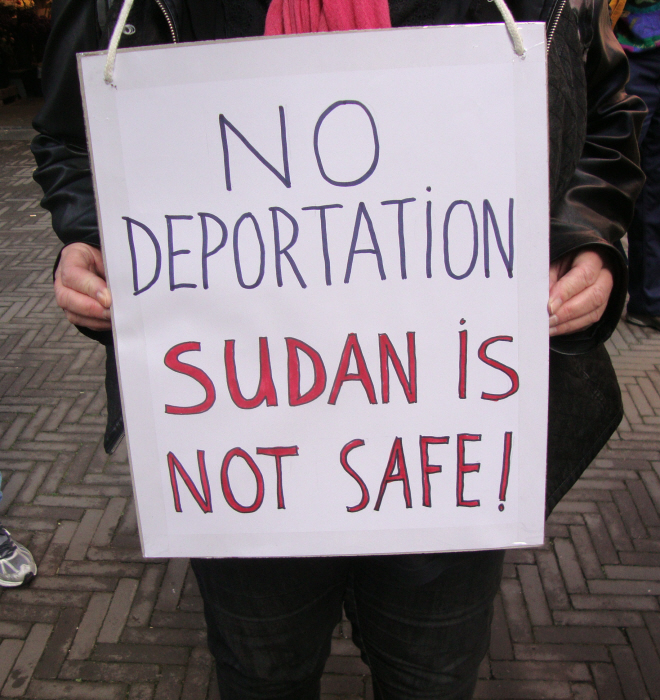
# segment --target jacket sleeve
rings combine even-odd
[[[626,94],[624,89],[629,77],[627,58],[612,32],[607,3],[597,0],[597,9],[587,30],[589,46],[586,54],[587,108],[586,140],[576,169],[562,196],[552,204],[550,251],[551,261],[586,247],[598,248],[608,260],[614,276],[614,285],[606,311],[600,321],[584,331],[570,335],[553,337],[550,348],[561,353],[573,354],[588,351],[609,337],[619,321],[626,298],[628,274],[625,257],[612,245],[623,237],[632,219],[635,201],[644,183],[644,176],[639,167],[639,154],[637,138],[646,110],[641,99]]]
[[[91,0],[54,0],[52,10],[52,27],[43,61],[42,85],[45,99],[43,107],[34,120],[33,126],[39,133],[32,142],[32,151],[38,164],[33,177],[45,192],[41,205],[51,212],[53,228],[63,243],[84,242],[98,246],[99,238],[94,194],[85,134],[85,127],[75,53],[97,50],[99,46],[99,34],[95,2]]]
[[[53,228],[63,243],[84,242],[96,246],[100,245],[92,177],[87,149],[83,108],[77,68],[76,53],[95,51],[107,46],[109,33],[116,22],[122,3],[117,0],[112,3],[101,27],[97,13],[98,0],[53,0],[52,13],[52,26],[43,61],[42,85],[45,99],[43,107],[32,124],[39,133],[32,142],[32,150],[38,165],[33,177],[45,192],[41,205],[51,212]],[[132,35],[123,35],[120,46],[126,47],[170,42],[171,36],[166,19],[157,2],[138,0],[133,5],[128,19],[140,29]],[[100,7],[104,5],[105,0],[100,0]],[[179,3],[169,3],[173,7]]]

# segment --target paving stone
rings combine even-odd
[[[568,593],[587,593],[587,588],[575,550],[571,541],[566,539],[555,539],[554,546],[557,557],[565,583],[566,589]]]
[[[129,693],[128,700],[152,700],[154,691],[154,685],[151,683],[134,683],[136,684],[131,684]]]
[[[118,642],[124,627],[139,583],[136,579],[125,578],[120,580],[118,584],[110,605],[103,625],[97,638],[97,643],[114,643]]]
[[[35,668],[40,659],[53,628],[46,624],[38,623],[33,626],[21,649],[2,689],[2,695],[6,697],[20,697],[24,695]]]
[[[536,641],[541,643],[562,644],[626,644],[628,643],[626,638],[620,629],[614,627],[562,626],[554,626],[552,627],[538,627],[534,628],[534,633]]]
[[[45,589],[52,590],[79,591],[111,591],[115,589],[116,583],[116,579],[107,577],[95,576],[67,576],[66,578],[56,576],[50,577],[44,576],[37,577],[31,586],[31,590]]]
[[[660,699],[660,659],[656,650],[649,632],[645,628],[634,629],[630,628],[628,632],[635,658],[639,665],[647,691],[652,700],[656,700]]]
[[[635,595],[637,596],[615,595],[575,595],[571,597],[571,601],[574,607],[579,610],[656,610],[660,609],[657,601],[654,597]]]
[[[660,480],[656,474],[651,472],[642,472],[641,477],[654,504],[656,511],[660,508]]]
[[[612,611],[557,611],[553,613],[553,618],[556,624],[596,626],[601,625],[608,627],[639,627],[644,626],[644,621],[640,614],[636,612]]]
[[[656,649],[660,655],[660,613],[644,613],[643,616],[648,630],[655,643]]]
[[[611,652],[618,677],[626,700],[647,700],[648,697],[643,679],[634,655],[633,649],[627,646],[620,646],[618,647],[612,647]]]
[[[171,629],[166,629],[162,628],[158,629],[150,628],[146,629],[138,628],[130,628],[126,627],[120,640],[124,643],[135,644],[147,644],[171,646],[180,644],[188,647],[192,647],[205,644],[206,640],[205,630]],[[357,651],[353,645],[350,645],[351,650]]]
[[[5,639],[9,639],[13,638],[20,639],[24,639],[27,635],[31,626],[27,623],[0,622],[0,638]]]
[[[511,637],[513,642],[525,643],[529,643],[533,641],[532,631],[523,597],[521,585],[518,580],[513,579],[511,580],[503,580],[501,586],[502,599]]]
[[[92,597],[82,620],[68,656],[69,660],[80,660],[88,658],[96,642],[97,635],[100,630],[112,598],[111,594],[107,593],[95,593]]]
[[[123,682],[130,683],[150,680],[158,675],[159,668],[157,664],[127,663],[108,663],[88,661],[68,661],[63,664],[59,674],[60,678],[65,680],[80,679],[87,681],[96,681]]]
[[[570,603],[563,580],[560,573],[558,564],[553,552],[547,551],[536,551],[536,558],[539,574],[543,583],[544,589],[550,610],[561,610],[570,608]]]
[[[613,492],[613,498],[616,503],[629,535],[633,538],[645,538],[649,535],[640,517],[632,497],[628,491],[621,491]]]
[[[621,564],[637,566],[660,566],[660,553],[654,552],[620,552],[620,558]]]
[[[623,694],[616,671],[612,664],[598,663],[591,666],[592,671],[599,700],[624,700]]]
[[[617,551],[630,551],[634,549],[620,514],[615,505],[611,504],[599,504],[599,509],[602,517],[589,515],[585,515],[585,521],[590,531],[601,564],[614,564],[618,563]]]
[[[574,700],[598,700],[597,692],[593,685],[585,683],[571,683],[571,691],[572,691]]]
[[[660,566],[656,567],[614,566],[605,566],[605,571],[608,578],[613,579],[624,579],[650,581],[660,581]]]
[[[56,679],[76,633],[83,614],[81,610],[76,608],[65,608],[61,613],[51,635],[47,646],[35,671],[36,677]]]
[[[201,647],[196,647],[192,652],[189,664],[187,668],[182,691],[182,697],[191,700],[205,700],[208,693],[208,689],[213,663],[213,659],[208,650]]]
[[[0,620],[5,620],[21,622],[25,621],[30,622],[39,622],[54,623],[57,619],[59,612],[58,607],[39,605],[33,605],[13,602],[9,604],[0,604]]]
[[[4,684],[22,648],[24,643],[22,640],[10,639],[4,639],[0,644],[0,689]]]
[[[593,644],[589,645],[569,644],[565,643],[563,644],[544,644],[526,645],[518,644],[514,645],[514,651],[516,660],[525,661],[529,660],[542,661],[574,661],[578,660],[587,661],[609,661],[608,649],[603,645]]]
[[[145,568],[143,564],[116,562],[63,561],[59,567],[58,573],[63,575],[82,576],[90,576],[109,577],[114,579],[127,577],[139,580],[142,575]]]
[[[650,581],[603,580],[595,580],[589,582],[589,589],[592,594],[608,594],[620,596],[642,596],[649,595],[656,596],[660,595],[660,582]]]
[[[64,557],[69,560],[84,560],[87,549],[98,526],[100,521],[104,514],[104,510],[88,509],[79,524]]]
[[[205,625],[204,616],[200,613],[186,613],[177,611],[173,613],[164,613],[160,611],[154,611],[151,617],[151,625],[154,627],[166,627],[174,629],[204,629]]]
[[[591,675],[587,663],[532,661],[517,661],[515,662],[493,662],[491,666],[492,674],[495,679],[543,680],[576,681],[591,682]]]
[[[357,677],[331,674],[325,674],[322,679],[321,684],[321,693],[342,697],[349,696],[359,697],[364,691],[364,684],[362,679]]]
[[[102,547],[111,544],[113,534],[122,515],[126,506],[127,499],[119,496],[111,499],[100,520],[91,542],[95,546]]]
[[[33,680],[29,687],[26,697],[36,700],[123,700],[125,696],[125,685],[104,682],[98,683],[88,683],[65,681],[43,681]]]
[[[625,482],[632,497],[643,524],[647,527],[656,527],[660,526],[660,518],[650,497],[644,482],[629,480]],[[656,475],[648,475],[647,480],[651,477]]]
[[[165,571],[165,567],[161,565],[147,565],[141,578],[140,582],[127,623],[128,626],[142,627],[147,625],[148,623],[158,595],[161,581]]]
[[[552,621],[551,613],[549,609],[541,580],[536,566],[530,565],[518,565],[518,572],[528,612],[532,625],[537,626],[550,625]]]
[[[493,617],[491,629],[491,637],[489,650],[489,654],[492,659],[503,660],[510,660],[514,659],[513,648],[502,602],[501,593],[495,597]]]
[[[570,527],[570,536],[573,542],[576,554],[585,578],[592,580],[599,578],[604,578],[604,574],[598,554],[594,547],[587,528],[582,525],[574,525]]]
[[[155,607],[158,610],[173,612],[177,609],[180,596],[189,564],[188,559],[178,559],[174,558],[169,561],[158,598]]]
[[[324,670],[329,673],[345,673],[360,675],[368,675],[370,671],[369,667],[364,663],[360,657],[350,656],[344,656],[340,657],[331,655],[326,662]]]
[[[570,684],[554,681],[520,681],[516,680],[504,681],[478,681],[474,696],[475,700],[489,699],[530,700],[568,700],[572,698]]]
[[[157,684],[154,696],[154,700],[176,700],[181,697],[181,693],[185,674],[185,668],[181,666],[162,666],[160,679]]]
[[[170,646],[147,644],[113,644],[97,643],[93,655],[93,661],[150,663],[161,663],[171,665],[187,665],[190,649],[185,646]],[[204,647],[194,647],[199,650]]]

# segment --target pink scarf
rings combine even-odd
[[[388,0],[272,0],[266,18],[265,35],[272,35],[381,28],[390,28],[391,24]]]

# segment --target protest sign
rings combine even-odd
[[[143,549],[147,556],[290,556],[458,550],[541,544],[543,537],[547,404],[548,179],[544,25],[521,24],[527,54],[517,58],[503,25],[419,28],[254,39],[119,51],[113,85],[104,84],[105,53],[82,56],[80,64],[104,253],[111,292],[123,405]]]

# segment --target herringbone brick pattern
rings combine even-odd
[[[38,207],[39,190],[31,179],[33,164],[26,142],[0,142],[0,469],[4,478],[0,517],[18,540],[31,547],[41,571],[29,588],[0,591],[0,698],[174,700],[218,699],[197,589],[186,560],[143,560],[140,553],[125,449],[107,458],[101,445],[104,422],[103,350],[71,328],[53,302],[50,270],[58,246],[46,215]],[[497,604],[490,652],[482,667],[476,698],[607,700],[660,700],[660,334],[622,324],[609,344],[624,391],[627,416],[619,431],[550,518],[545,548],[510,552]],[[368,673],[350,639],[350,625],[339,625],[323,681],[324,700],[365,700],[372,697]]]

